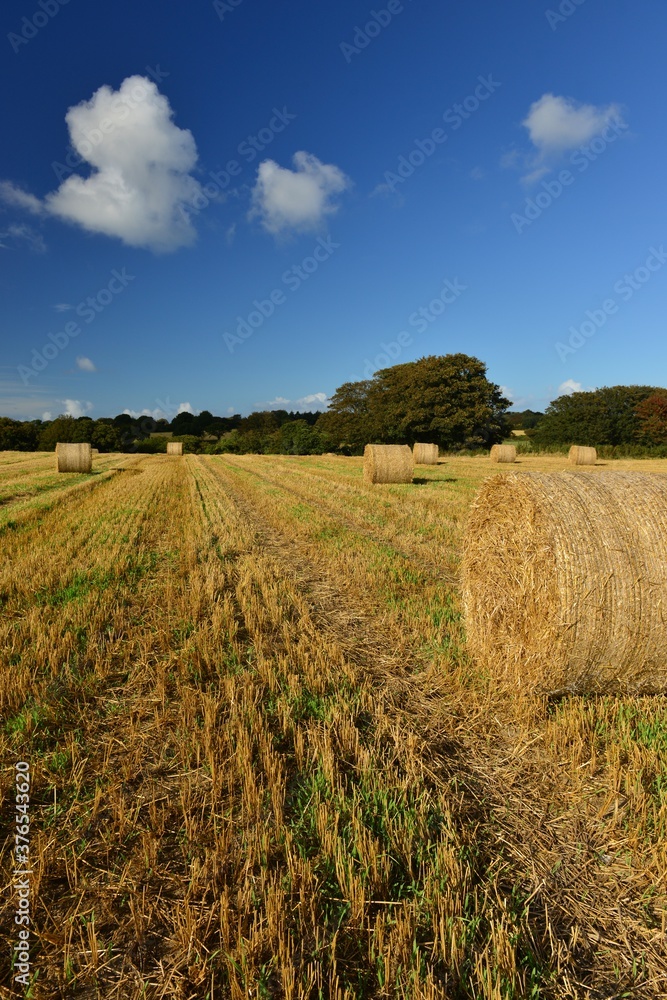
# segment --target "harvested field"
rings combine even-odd
[[[489,473],[489,458],[444,458],[413,483],[378,487],[364,483],[360,457],[192,456],[170,463],[160,457],[98,456],[92,475],[48,476],[52,455],[0,460],[0,530],[5,557],[0,568],[0,713],[3,885],[10,884],[14,762],[30,761],[35,997],[201,998],[489,998],[651,998],[667,996],[666,898],[667,716],[664,697],[573,697],[518,701],[496,690],[488,671],[465,651],[457,582],[465,520],[474,492]],[[0,981],[8,997],[15,901],[7,891],[2,899]],[[571,469],[566,456],[519,456],[513,470]],[[667,461],[600,461],[587,475],[611,468],[667,472]]]

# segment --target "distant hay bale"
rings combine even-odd
[[[92,448],[91,451],[92,456],[96,456],[100,454],[99,449],[95,448]]]
[[[413,453],[408,445],[377,445],[367,444],[364,451],[363,475],[365,482],[373,484],[384,483],[411,483],[413,476]]]
[[[91,447],[89,443],[62,443],[58,442],[56,446],[57,469],[59,473],[90,473],[92,468],[92,458]]]
[[[167,455],[183,456],[183,442],[167,442]]]
[[[413,450],[414,462],[418,465],[437,465],[439,456],[438,444],[422,443],[414,443]]]
[[[516,447],[513,445],[499,445],[497,444],[492,446],[490,453],[490,458],[493,463],[514,463],[516,460]]]
[[[568,459],[571,464],[580,465],[595,465],[597,458],[596,450],[594,447],[576,446],[573,445],[569,450]]]
[[[667,474],[608,471],[593,475],[568,470],[556,473],[514,473],[492,476],[483,483],[473,502],[463,547],[462,582],[464,615],[470,652],[489,670],[495,682],[535,693],[585,692],[637,694],[667,692]]]

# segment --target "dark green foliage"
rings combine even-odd
[[[530,438],[537,447],[553,445],[574,444],[597,447],[603,445],[619,446],[637,444],[641,439],[641,421],[636,408],[647,399],[661,391],[653,387],[643,386],[613,386],[586,392],[577,392],[559,397],[550,404],[543,418]]]
[[[370,380],[342,385],[334,394],[328,411],[318,423],[329,435],[336,446],[348,446],[359,449],[368,442],[405,444],[412,445],[418,441],[435,443],[447,450],[486,448],[501,441],[510,432],[505,413],[511,402],[503,397],[499,387],[486,379],[486,367],[479,359],[463,354],[451,354],[443,356],[432,356],[381,370]]]

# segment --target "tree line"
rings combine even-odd
[[[667,454],[667,389],[647,386],[618,386],[561,395],[545,411],[510,411],[511,402],[487,376],[483,361],[461,353],[423,358],[378,371],[372,378],[343,384],[335,391],[326,412],[297,412],[278,409],[221,417],[205,410],[196,415],[184,411],[171,419],[135,418],[125,413],[106,418],[59,416],[54,420],[19,421],[0,416],[0,450],[38,451],[54,449],[57,442],[88,442],[102,452],[162,452],[169,439],[182,440],[186,451],[214,453],[317,454],[331,451],[343,454],[360,454],[367,442],[412,445],[417,442],[434,442],[444,451],[485,451],[510,436],[512,429],[522,429],[534,449],[560,449],[575,444],[642,450]]]

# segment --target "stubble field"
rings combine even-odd
[[[483,666],[467,658],[460,616],[457,577],[467,508],[482,478],[499,470],[486,459],[456,458],[418,469],[413,486],[365,486],[359,458],[98,456],[92,476],[56,476],[53,455],[2,454],[0,458],[0,757],[3,894],[0,920],[2,996],[10,996],[15,900],[11,892],[15,761],[31,762],[33,997],[314,998],[650,998],[667,996],[666,896],[667,856],[667,722],[664,698],[577,698],[520,701],[497,690]],[[564,469],[564,458],[523,456],[517,469]],[[667,471],[667,462],[623,461],[598,466]]]

